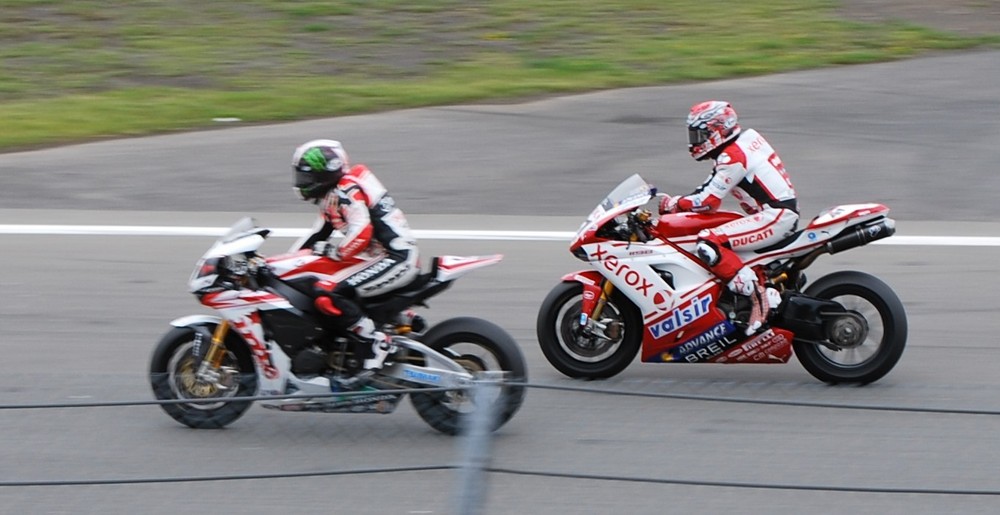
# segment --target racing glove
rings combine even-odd
[[[313,255],[322,256],[335,260],[340,260],[338,246],[326,240],[322,240],[314,244],[312,251]]]
[[[680,197],[667,195],[663,197],[660,201],[659,206],[659,214],[662,215],[670,213],[673,213],[677,211],[677,204]]]

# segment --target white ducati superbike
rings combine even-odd
[[[698,231],[741,217],[734,212],[678,213],[655,217],[643,207],[655,196],[655,189],[638,175],[630,176],[604,198],[580,227],[569,250],[592,268],[565,275],[544,301],[537,317],[537,334],[541,349],[550,363],[562,373],[575,378],[607,378],[626,369],[641,348],[641,361],[680,363],[786,363],[794,353],[807,371],[824,382],[865,384],[880,379],[894,367],[903,352],[907,336],[905,308],[890,287],[875,277],[859,271],[841,271],[823,277],[808,285],[803,271],[822,255],[843,252],[892,235],[896,229],[886,206],[875,203],[837,206],[820,213],[803,228],[772,246],[738,254],[742,261],[755,269],[783,298],[778,308],[769,312],[766,324],[747,336],[750,299],[731,293],[694,254]]]

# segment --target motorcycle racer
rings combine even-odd
[[[696,247],[698,256],[732,292],[751,298],[752,307],[746,334],[752,334],[763,324],[767,308],[776,308],[781,300],[777,291],[763,286],[761,278],[739,258],[735,251],[752,250],[770,246],[796,230],[799,217],[795,190],[778,154],[763,136],[753,129],[741,129],[736,112],[728,102],[712,100],[694,104],[687,117],[690,155],[697,161],[709,159],[713,162],[712,171],[704,183],[689,195],[662,198],[659,210],[661,215],[680,211],[707,212],[718,210],[724,198],[731,193],[747,216],[699,232]]]
[[[320,205],[319,216],[311,231],[293,245],[293,250],[312,248],[314,254],[336,260],[360,258],[366,261],[347,278],[338,282],[322,280],[314,285],[315,307],[334,324],[355,334],[362,340],[370,343],[370,351],[362,344],[363,370],[356,378],[360,381],[382,367],[387,357],[396,352],[396,347],[387,335],[375,329],[373,321],[363,313],[354,299],[377,296],[409,284],[420,273],[416,241],[404,215],[379,179],[364,164],[350,165],[347,154],[339,140],[317,139],[302,144],[295,150],[292,160],[295,187],[303,199]],[[329,240],[335,229],[344,235],[337,244]]]

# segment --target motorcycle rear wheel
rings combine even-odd
[[[150,382],[156,399],[174,401],[187,399],[201,401],[217,400],[217,402],[193,403],[165,403],[159,405],[170,417],[187,426],[199,429],[216,429],[225,427],[239,418],[248,410],[253,402],[227,400],[232,398],[253,396],[257,390],[258,382],[252,358],[246,346],[237,341],[227,345],[227,351],[222,364],[234,373],[228,388],[220,388],[220,385],[198,380],[195,376],[198,360],[195,354],[195,343],[197,331],[191,327],[175,327],[163,336],[153,353],[150,365]],[[203,345],[209,345],[208,337],[203,335]],[[205,326],[209,333],[215,327]]]
[[[510,420],[523,403],[527,378],[527,363],[515,340],[502,328],[486,320],[469,317],[461,317],[446,320],[434,326],[423,334],[420,340],[429,347],[450,356],[467,370],[473,373],[485,371],[507,371],[506,383],[519,383],[502,385],[496,397],[490,400],[495,416],[491,430],[495,431]],[[411,401],[419,416],[433,428],[448,435],[459,435],[464,429],[465,417],[475,409],[468,391],[459,391],[411,393]]]
[[[616,291],[607,302],[601,316],[602,324],[617,324],[620,334],[608,339],[598,336],[585,334],[579,324],[583,299],[583,286],[577,282],[563,282],[556,286],[543,301],[537,318],[536,333],[542,352],[553,367],[570,378],[598,379],[609,378],[621,372],[632,362],[641,346],[643,324],[637,309],[622,295]]]
[[[885,376],[895,365],[902,355],[907,337],[907,318],[902,302],[889,286],[874,276],[858,271],[841,271],[822,277],[806,289],[805,294],[813,297],[835,301],[844,306],[848,311],[863,317],[867,324],[864,341],[838,351],[809,342],[793,339],[793,348],[798,359],[805,369],[817,379],[832,384],[843,383],[868,384]]]

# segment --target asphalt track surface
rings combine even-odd
[[[0,156],[0,225],[79,224],[221,227],[248,213],[272,227],[305,227],[312,221],[312,207],[293,198],[287,161],[294,145],[314,137],[341,138],[356,161],[367,163],[383,178],[418,229],[571,231],[601,196],[628,173],[639,172],[668,191],[687,192],[708,172],[685,155],[682,117],[690,104],[709,97],[732,100],[748,126],[759,128],[781,152],[799,191],[806,218],[834,204],[876,200],[890,205],[902,236],[1000,236],[997,163],[1000,159],[1000,52],[979,52],[715,83],[605,92],[509,105],[458,106],[104,142]],[[531,388],[521,411],[495,437],[491,474],[483,514],[651,513],[995,513],[1000,511],[997,333],[998,246],[874,245],[818,260],[808,275],[814,278],[839,269],[861,269],[887,281],[905,302],[910,324],[908,348],[892,374],[866,387],[831,387],[814,380],[799,364],[746,366],[636,364],[612,380],[582,383],[564,378],[544,361],[534,338],[534,318],[541,300],[562,274],[580,268],[561,241],[425,239],[422,255],[505,253],[502,264],[471,274],[433,302],[425,314],[433,321],[465,314],[491,319],[506,328],[521,344],[529,363]],[[453,513],[461,444],[428,428],[407,405],[388,416],[281,414],[255,407],[225,431],[197,431],[178,425],[154,406],[0,410],[0,513]],[[184,289],[191,265],[213,239],[208,236],[39,235],[0,233],[0,320],[3,354],[0,405],[149,400],[146,369],[151,348],[174,316],[205,312]],[[197,482],[115,483],[119,481],[314,473],[318,476]],[[661,398],[564,391],[553,387],[675,395]],[[389,473],[321,475],[326,472],[399,468],[426,469]],[[18,486],[12,483],[88,482],[111,484]],[[283,251],[290,238],[270,240],[264,251]]]

